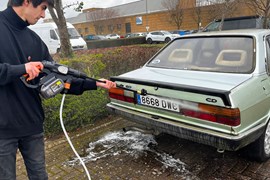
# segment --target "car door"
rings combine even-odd
[[[158,40],[156,41],[164,41],[164,37],[165,37],[163,33],[162,32],[158,32],[158,37],[157,35]]]
[[[55,54],[60,47],[60,41],[58,36],[55,30],[51,29],[50,31],[50,35],[49,39],[48,44],[47,46],[51,48],[48,49],[51,49],[56,50]]]
[[[159,36],[158,32],[152,32],[151,35],[152,40],[154,41],[158,41],[159,40],[158,36]]]

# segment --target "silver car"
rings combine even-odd
[[[171,134],[189,140],[216,147],[220,151],[228,150],[235,151],[248,145],[255,158],[261,161],[267,160],[270,156],[270,127],[269,123],[270,115],[270,30],[235,30],[192,34],[175,39],[169,43],[155,55],[141,68],[112,78],[117,83],[118,88],[109,90],[111,101],[107,106],[112,112],[119,114],[130,120],[141,124],[157,132]]]
[[[170,32],[166,31],[152,31],[154,32],[149,32],[146,36],[146,40],[148,44],[152,44],[154,42],[163,42],[167,43],[174,39],[178,37],[180,37],[180,35],[178,34],[171,34]]]

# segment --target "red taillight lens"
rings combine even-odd
[[[134,97],[134,93],[130,91],[126,91],[122,89],[118,88],[111,88],[109,91],[109,96],[110,98],[119,100],[131,103],[135,103],[136,102]]]
[[[181,109],[181,113],[186,116],[192,117],[209,121],[223,124],[232,126],[236,126],[240,125],[240,112],[238,108],[227,108],[209,105],[202,104],[198,104],[197,108],[191,109],[184,109],[186,108]]]

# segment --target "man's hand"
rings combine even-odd
[[[96,82],[96,85],[103,88],[107,89],[114,88],[116,87],[116,83],[108,80],[106,79],[101,79],[99,80],[104,81],[104,83],[102,82]]]
[[[25,64],[26,74],[27,72],[28,76],[27,81],[30,80],[31,80],[37,77],[42,69],[43,69],[43,64],[40,62],[29,62]]]

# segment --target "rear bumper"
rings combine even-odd
[[[131,110],[109,103],[106,107],[113,113],[123,116],[129,120],[137,123],[142,124],[157,131],[161,133],[167,133],[176,136],[180,138],[189,140],[218,148],[218,149],[222,149],[230,151],[235,151],[255,141],[263,132],[265,126],[262,124],[255,127],[249,130],[244,133],[237,135],[226,134],[206,129],[198,127],[196,127],[166,119],[159,117],[154,117],[151,115]]]

